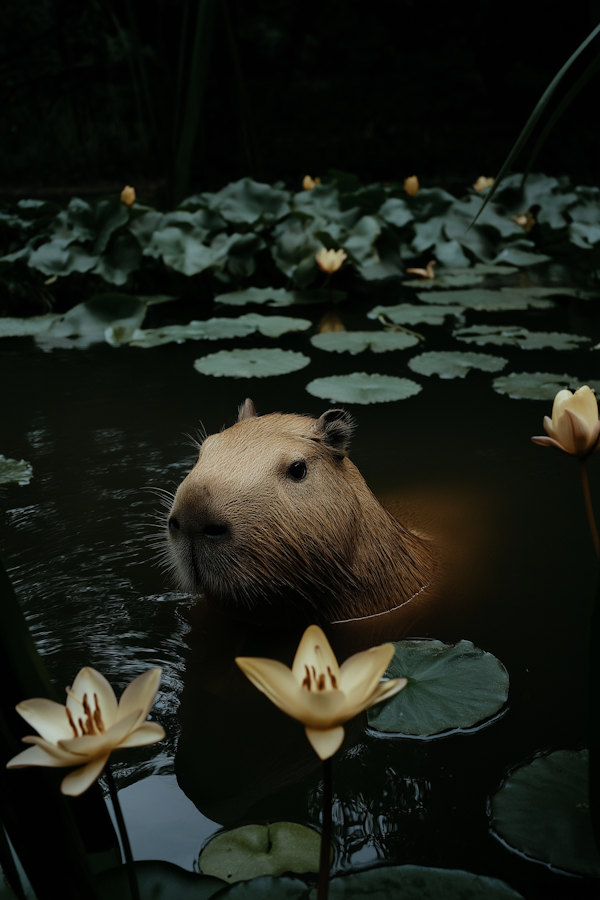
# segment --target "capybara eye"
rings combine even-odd
[[[293,463],[292,463],[288,469],[288,475],[295,480],[298,481],[302,480],[306,475],[307,469],[305,461],[298,461]]]

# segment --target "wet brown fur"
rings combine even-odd
[[[237,424],[204,440],[197,463],[179,487],[169,517],[169,541],[173,567],[184,590],[203,590],[209,600],[223,608],[256,613],[282,611],[287,619],[295,610],[320,621],[331,621],[375,614],[407,602],[429,582],[432,566],[431,544],[408,531],[378,502],[345,452],[354,423],[344,410],[330,410],[318,419],[307,416],[275,413],[258,417],[250,401],[246,401]],[[290,476],[290,465],[303,460],[306,464],[306,476],[298,482]],[[208,536],[215,525],[226,531],[217,537]]]

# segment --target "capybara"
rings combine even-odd
[[[248,617],[296,618],[296,613],[313,621],[332,622],[381,613],[408,602],[430,582],[433,552],[429,542],[407,530],[379,503],[346,453],[355,422],[343,409],[330,409],[317,419],[304,415],[274,413],[258,416],[251,400],[244,401],[235,425],[202,441],[197,463],[178,488],[168,518],[169,557],[179,584],[186,591],[203,591],[210,603]]]

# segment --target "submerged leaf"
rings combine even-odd
[[[394,350],[399,350],[414,346],[419,342],[418,338],[404,332],[382,331],[364,331],[357,332],[341,331],[333,332],[316,334],[311,339],[311,343],[319,349],[327,351],[348,352],[355,354],[371,349],[374,353],[379,353]]]
[[[196,370],[202,374],[218,377],[222,376],[242,378],[257,377],[266,377],[285,374],[302,369],[310,363],[311,359],[298,352],[280,350],[279,348],[269,349],[256,348],[254,349],[236,349],[228,351],[222,351],[199,358],[193,363]]]
[[[526,328],[518,326],[493,326],[479,325],[455,330],[453,336],[459,340],[480,345],[488,344],[517,346],[522,349],[540,349],[546,347],[558,350],[570,350],[577,349],[578,344],[590,341],[590,337],[562,333],[530,332]]]
[[[589,875],[600,876],[600,854],[594,841],[589,806],[589,774],[588,751],[560,750],[539,758],[513,772],[499,791],[491,799],[492,824],[499,837],[528,857],[566,871]]]
[[[427,736],[450,730],[469,728],[497,713],[507,700],[509,683],[508,673],[502,663],[491,654],[473,646],[471,642],[463,640],[453,646],[437,641],[413,641],[395,642],[394,656],[386,672],[388,678],[407,677],[409,682],[403,691],[367,712],[369,726],[381,732]]]
[[[410,360],[408,366],[416,373],[429,376],[435,374],[444,379],[457,378],[464,378],[470,370],[474,368],[487,372],[499,372],[509,361],[501,357],[484,354],[472,353],[466,353],[455,351],[430,351],[422,354]]]
[[[198,862],[201,873],[214,876],[231,884],[266,875],[279,876],[286,872],[301,874],[319,871],[320,834],[307,826],[288,822],[276,822],[268,825],[251,824],[220,833],[213,837],[201,852]]]
[[[422,389],[420,385],[409,379],[377,374],[368,374],[361,371],[349,374],[315,379],[306,386],[306,390],[314,396],[334,402],[355,403],[363,405],[380,402],[387,402],[406,399],[419,393]]]
[[[496,378],[491,385],[499,394],[505,394],[514,399],[553,400],[559,390],[579,385],[578,379],[571,376],[537,372],[531,373],[514,373]]]
[[[27,485],[32,478],[33,472],[32,465],[24,460],[19,460],[7,458],[0,454],[0,484],[9,483],[16,483],[20,485]]]

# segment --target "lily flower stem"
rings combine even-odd
[[[122,811],[118,797],[118,793],[110,767],[110,763],[106,765],[105,771],[109,792],[116,818],[125,858],[131,896],[132,900],[140,900],[140,893],[134,866],[134,861]]]
[[[319,872],[317,890],[317,900],[327,900],[328,896],[331,849],[332,809],[333,794],[332,789],[332,757],[323,760],[323,806]]]
[[[579,458],[580,470],[585,503],[589,526],[596,553],[600,558],[600,540],[595,520],[592,504],[587,471],[586,458]]]

